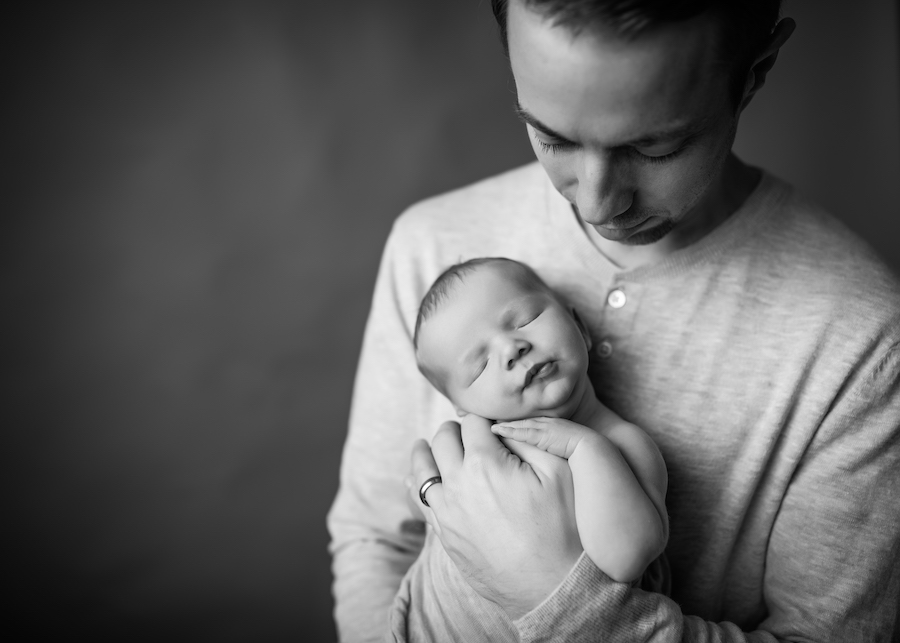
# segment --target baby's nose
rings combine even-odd
[[[519,360],[529,352],[530,348],[530,344],[523,340],[518,340],[510,343],[510,351],[507,356],[506,361],[506,366],[509,371],[516,365]]]

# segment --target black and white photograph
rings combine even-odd
[[[5,178],[0,283],[3,300],[3,466],[11,640],[416,643],[900,642],[900,5],[894,0],[180,0],[21,2],[3,23],[6,60]]]

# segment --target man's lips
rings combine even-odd
[[[556,363],[552,361],[533,365],[526,373],[523,385],[524,388],[530,385],[534,379],[541,379],[550,375],[556,370]]]
[[[647,214],[639,213],[634,215],[621,215],[604,224],[594,225],[595,229],[606,231],[612,233],[633,231],[645,225],[649,220],[653,218],[653,214]]]
[[[590,220],[594,217],[586,219],[582,217],[579,210],[575,204],[571,203],[572,209],[582,220],[591,225],[596,229],[606,231],[612,234],[617,233],[631,231],[639,227],[645,223],[651,218],[660,212],[656,210],[647,208],[630,208],[624,212],[615,216],[604,223],[595,223]]]
[[[618,241],[626,238],[642,229],[649,220],[649,218],[640,221],[631,226],[600,225],[594,227],[598,234],[604,238],[613,241]]]

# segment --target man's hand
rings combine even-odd
[[[445,549],[476,592],[502,607],[513,620],[537,606],[560,584],[583,552],[575,523],[573,486],[570,470],[565,460],[527,444],[501,440],[491,432],[490,421],[468,414],[461,423],[447,422],[440,427],[430,449],[426,441],[418,441],[413,448],[410,493],[439,537]],[[431,485],[426,495],[430,507],[421,506],[418,496],[419,485],[436,474],[442,476],[442,484]]]

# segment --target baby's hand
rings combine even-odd
[[[541,417],[500,423],[492,425],[491,431],[500,436],[520,442],[525,442],[551,454],[568,459],[573,453],[578,444],[587,436],[596,434],[586,427],[565,419],[548,417]]]

